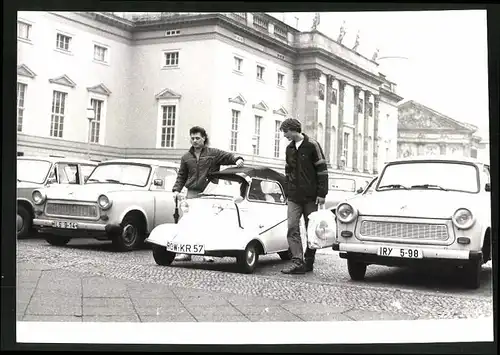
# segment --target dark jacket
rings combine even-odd
[[[178,173],[176,182],[171,190],[180,192],[184,186],[189,190],[200,192],[204,190],[208,183],[207,177],[209,173],[221,170],[220,169],[220,165],[234,165],[239,158],[244,159],[231,153],[214,148],[204,147],[201,151],[199,160],[197,160],[193,147],[191,147],[188,152],[183,155],[181,159],[180,168]]]
[[[285,171],[287,179],[288,199],[293,202],[302,203],[311,201],[315,201],[317,197],[325,197],[328,192],[328,172],[325,157],[321,147],[317,141],[308,137],[305,133],[304,140],[297,151],[295,141],[290,142],[286,149],[286,160]]]

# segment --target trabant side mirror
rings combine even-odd
[[[489,192],[491,191],[491,187],[490,183],[486,183],[485,186],[485,191]]]
[[[363,192],[363,188],[360,187],[356,192],[358,194]]]
[[[234,196],[233,198],[233,202],[236,204],[241,204],[239,203],[243,202],[244,198],[241,196]]]
[[[154,186],[161,187],[163,186],[163,180],[161,179],[154,179]]]
[[[57,178],[55,177],[49,177],[47,181],[47,185],[48,185],[52,184],[57,183]]]

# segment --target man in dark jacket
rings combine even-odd
[[[328,189],[328,172],[325,157],[321,147],[317,141],[309,137],[301,131],[301,122],[290,117],[282,123],[280,129],[290,142],[286,149],[286,160],[285,171],[287,179],[288,197],[288,232],[287,237],[292,257],[292,265],[281,272],[288,274],[303,274],[308,271],[312,271],[315,258],[316,250],[307,248],[304,255],[300,231],[300,217],[304,216],[306,231],[308,225],[309,215],[318,209],[318,205],[324,204]]]
[[[181,158],[180,168],[177,177],[176,181],[172,189],[176,198],[183,188],[187,187],[187,198],[193,198],[205,189],[209,182],[207,177],[209,173],[219,171],[221,165],[236,165],[239,167],[243,166],[244,160],[241,156],[235,156],[234,154],[215,148],[208,147],[208,136],[205,129],[196,125],[190,129],[191,148]],[[185,255],[181,254],[176,257],[176,260],[191,260],[190,255]],[[212,258],[205,257],[205,261],[213,261]]]

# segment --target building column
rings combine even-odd
[[[370,95],[371,95],[369,91],[365,91],[364,104],[364,135],[363,139],[364,143],[363,156],[363,172],[365,173],[369,173],[368,165],[369,143],[369,101]]]
[[[330,153],[332,148],[331,145],[331,133],[332,135],[331,126],[331,109],[333,93],[333,87],[334,77],[331,75],[327,75],[326,96],[326,102],[325,133],[325,145],[324,149],[328,167],[331,167],[330,158]]]
[[[317,69],[311,69],[306,71],[307,83],[305,99],[305,110],[304,125],[303,132],[311,137],[315,138],[317,137],[318,117],[318,104],[319,84],[319,80],[321,75],[321,71]]]
[[[299,115],[298,98],[298,93],[301,70],[293,70],[293,102],[292,113],[294,118],[298,119]]]
[[[373,162],[373,174],[378,174],[378,161],[379,139],[379,110],[380,96],[378,95],[374,95],[374,113],[373,111],[374,119],[374,139]]]
[[[359,112],[358,107],[359,95],[361,91],[361,87],[355,85],[354,90],[354,100],[353,121],[354,125],[353,148],[353,155],[352,159],[353,163],[353,168],[352,166],[353,171],[357,172],[359,171],[358,166],[358,139],[359,129],[358,127],[359,123],[358,124]]]
[[[439,145],[440,149],[440,153],[441,155],[445,155],[446,153],[446,144],[444,143],[442,143]]]
[[[341,158],[343,151],[343,144],[344,122],[343,116],[344,114],[344,101],[345,89],[346,81],[342,80],[339,80],[338,113],[338,117],[337,140],[337,165],[338,169],[342,169],[342,163]],[[347,166],[347,156],[346,159],[345,166]]]

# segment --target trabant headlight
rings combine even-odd
[[[98,198],[98,203],[100,207],[104,210],[106,210],[110,208],[112,204],[112,201],[105,195],[100,195]]]
[[[349,223],[353,221],[356,218],[357,212],[354,207],[347,203],[342,203],[337,207],[336,212],[337,217],[341,223]]]
[[[453,214],[452,219],[453,222],[456,227],[460,229],[468,229],[472,227],[475,221],[474,217],[470,211],[468,209],[464,208],[460,208]]]
[[[45,202],[46,196],[42,191],[38,190],[34,190],[32,194],[32,198],[35,204],[38,205],[39,205]]]
[[[184,213],[187,213],[189,210],[189,205],[187,201],[185,200],[183,200],[179,205],[180,210]]]

